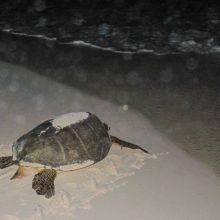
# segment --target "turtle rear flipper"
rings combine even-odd
[[[14,160],[13,162],[13,157],[11,156],[8,156],[4,157],[0,157],[0,169],[3,169],[12,165],[16,162]]]
[[[141,150],[145,153],[149,154],[149,152],[143,148],[139,146],[125,141],[118,138],[114,136],[109,136],[111,137],[111,141],[114,143],[116,143],[120,145],[122,147],[130,148],[131,149],[137,149]]]
[[[55,194],[55,190],[54,181],[56,177],[57,174],[55,170],[53,169],[44,169],[38,173],[34,176],[34,178],[32,182],[32,187],[36,192],[39,195],[45,195],[46,198],[50,198],[51,197]]]

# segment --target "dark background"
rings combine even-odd
[[[56,37],[60,41],[68,42],[72,40],[81,40],[105,47],[113,47],[122,50],[130,50],[151,49],[161,53],[173,51],[187,51],[206,52],[213,48],[213,46],[220,45],[220,4],[214,1],[178,1],[174,0],[160,1],[146,0],[129,1],[119,0],[115,1],[99,0],[88,1],[83,0],[79,1],[65,0],[61,1],[37,0],[3,0],[0,4],[0,27],[3,29],[12,29],[18,32],[25,32],[31,34],[43,34],[50,37]],[[182,45],[181,42],[187,42],[191,40],[195,42],[193,45]],[[104,29],[107,24],[107,30]]]

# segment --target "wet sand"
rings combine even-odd
[[[209,87],[192,86],[188,87],[178,87],[169,85],[159,87],[138,89],[127,86],[122,86],[110,89],[107,93],[112,91],[113,100],[120,104],[121,107],[126,109],[133,108],[137,109],[151,122],[155,129],[156,129],[171,140],[176,143],[176,145],[195,157],[210,165],[216,174],[220,176],[220,104],[219,91]]]

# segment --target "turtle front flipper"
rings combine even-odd
[[[0,157],[0,169],[2,169],[10,166],[14,164],[15,162],[14,160],[13,162],[13,157],[11,156],[7,156],[5,157]]]
[[[36,192],[39,195],[45,195],[46,198],[50,198],[51,197],[55,194],[55,190],[54,181],[56,177],[57,173],[56,170],[52,169],[43,169],[43,170],[36,174],[33,179],[32,183],[32,187]]]

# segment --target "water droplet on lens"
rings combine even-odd
[[[129,110],[128,109],[128,104],[127,106],[126,104],[122,106],[122,109],[125,111]]]
[[[173,72],[171,67],[167,67],[167,68],[161,71],[160,76],[161,81],[167,83],[173,80]]]
[[[187,59],[186,64],[187,69],[192,70],[196,69],[198,65],[198,60],[193,57],[189,57],[191,58]]]

